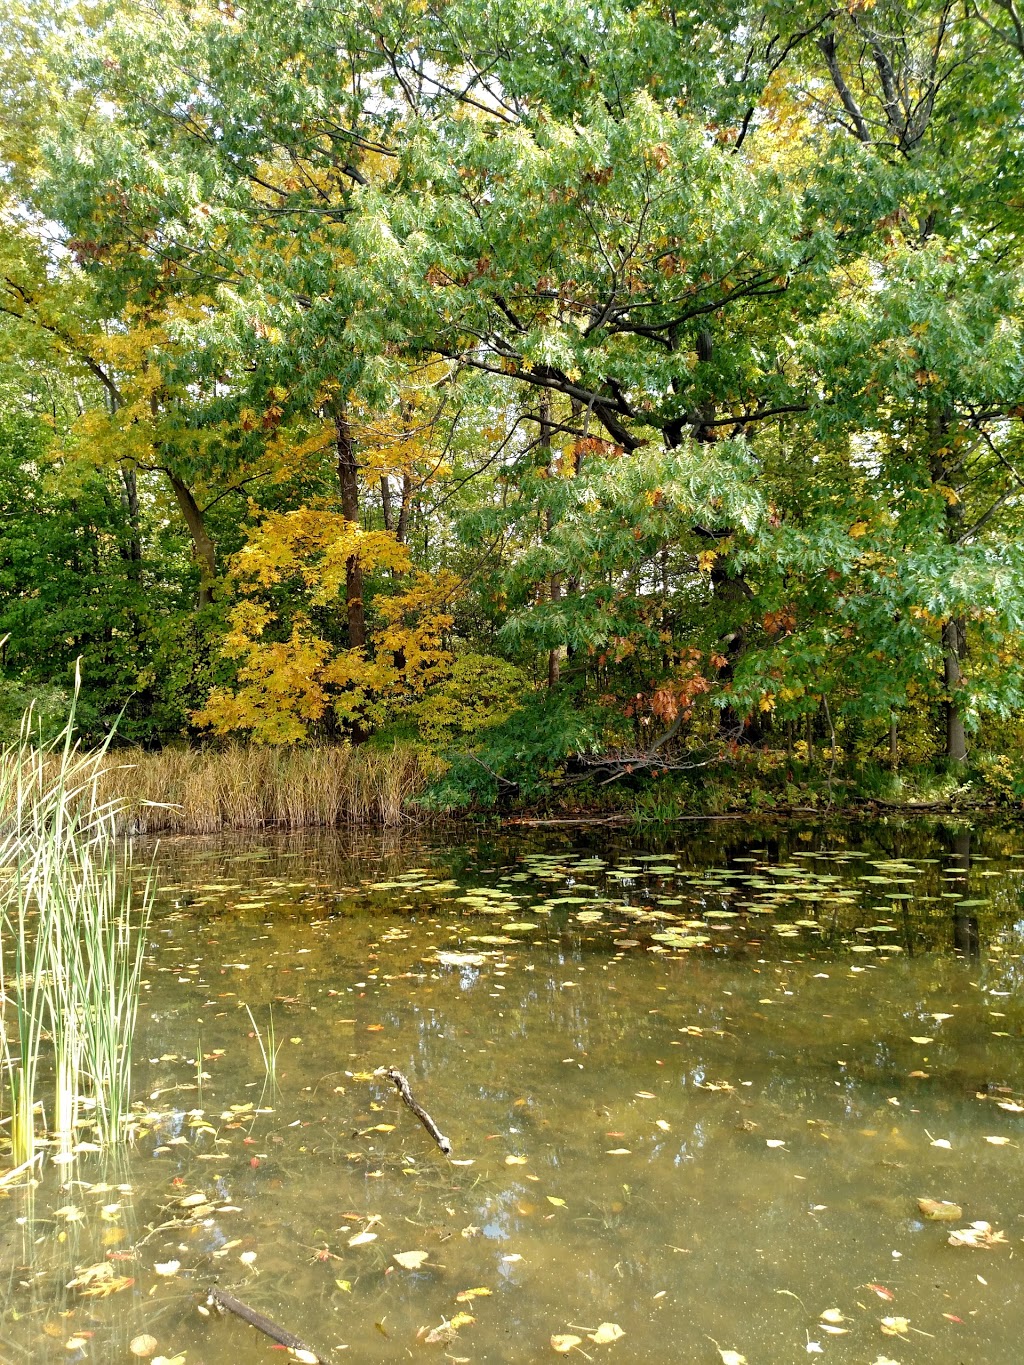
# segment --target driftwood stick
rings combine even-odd
[[[382,1073],[394,1083],[398,1093],[406,1105],[414,1114],[444,1154],[448,1155],[451,1151],[451,1142],[440,1130],[432,1118],[418,1103],[413,1096],[407,1079],[396,1067],[384,1068]]]
[[[230,1312],[261,1332],[277,1343],[291,1350],[303,1353],[304,1357],[320,1362],[321,1358],[296,1335],[281,1327],[270,1318],[245,1304],[226,1291],[218,1287],[212,1287],[208,1293],[207,1303]]]

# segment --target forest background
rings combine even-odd
[[[401,767],[421,802],[446,810],[507,800],[633,806],[639,813],[832,800],[835,783],[874,796],[928,789],[1024,797],[1024,354],[1021,331],[1024,278],[1024,13],[1015,0],[676,3],[648,0],[273,0],[144,4],[6,0],[0,51],[0,731],[10,735],[27,703],[53,728],[65,717],[80,659],[79,725],[144,749],[351,745]]]

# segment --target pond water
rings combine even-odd
[[[768,828],[725,822],[648,838],[597,831],[472,836],[465,844],[407,835],[357,840],[328,835],[162,843],[157,854],[163,888],[154,917],[136,1047],[137,1139],[118,1157],[83,1151],[71,1165],[45,1164],[38,1185],[0,1191],[0,1238],[5,1304],[0,1360],[130,1361],[133,1349],[194,1365],[281,1360],[281,1348],[236,1316],[196,1310],[215,1284],[304,1340],[323,1360],[525,1362],[567,1355],[604,1361],[789,1363],[819,1354],[834,1362],[1019,1362],[1024,1257],[1023,832],[962,825]],[[453,1146],[447,1158],[377,1069],[397,1066]],[[919,1199],[954,1202],[953,1221],[925,1217]]]

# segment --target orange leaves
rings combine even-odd
[[[606,440],[595,437],[585,437],[574,442],[571,447],[571,452],[577,462],[589,455],[599,455],[609,458],[619,458],[624,452],[623,447]]]
[[[713,683],[703,672],[703,656],[699,650],[691,649],[683,652],[675,678],[665,682],[648,696],[640,692],[626,707],[626,714],[638,716],[648,713],[664,724],[670,724],[681,715],[684,720],[690,719],[697,698],[711,690]],[[724,666],[727,661],[723,656],[713,655],[708,661],[715,669]]]
[[[763,627],[766,633],[772,637],[791,633],[796,627],[796,616],[791,606],[775,611],[766,613],[763,619]]]

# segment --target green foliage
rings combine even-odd
[[[549,793],[573,755],[597,751],[603,739],[606,717],[599,707],[578,708],[565,692],[553,696],[543,692],[532,695],[503,722],[477,732],[475,744],[451,752],[447,771],[417,800],[429,809],[448,811],[470,805],[485,807],[513,798],[532,801]]]
[[[415,707],[416,723],[424,744],[442,754],[472,740],[482,731],[491,729],[510,719],[530,690],[529,679],[522,669],[499,658],[466,653],[454,662],[448,677]]]
[[[3,674],[16,687],[65,689],[74,658],[84,657],[83,717],[97,733],[125,705],[125,734],[147,744],[205,727],[277,743],[404,729],[452,762],[439,803],[535,794],[597,749],[620,776],[805,742],[812,764],[834,737],[853,763],[881,761],[894,716],[905,761],[981,745],[1024,712],[1024,379],[1022,53],[1001,5],[895,0],[833,8],[769,0],[681,8],[633,0],[459,0],[433,5],[134,8],[117,1],[15,16],[23,64],[0,58],[5,103],[0,392],[0,632],[10,633]]]

